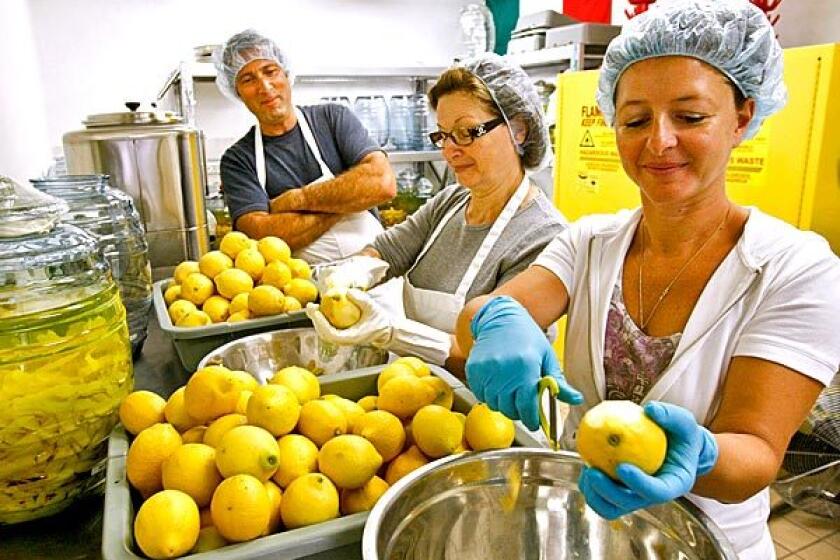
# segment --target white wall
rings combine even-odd
[[[62,133],[80,128],[80,122],[87,114],[124,110],[123,101],[153,99],[179,60],[191,58],[193,46],[220,42],[244,28],[253,27],[274,38],[287,51],[298,72],[317,67],[423,65],[447,66],[459,50],[458,13],[466,0],[202,0],[29,0],[42,80],[47,93],[45,107],[32,107],[46,115],[49,143],[60,146]]]

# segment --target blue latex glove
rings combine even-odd
[[[520,419],[531,431],[539,428],[537,384],[541,376],[552,376],[557,380],[559,389],[557,398],[573,405],[583,403],[583,396],[567,383],[550,344],[545,334],[522,306],[511,297],[501,296],[490,300],[480,309],[471,322],[471,331],[475,342],[466,362],[466,376],[470,388],[479,400],[513,420]]]
[[[671,501],[690,492],[697,477],[709,472],[717,461],[719,450],[715,439],[709,430],[697,424],[692,414],[682,407],[661,402],[648,402],[644,408],[646,414],[666,432],[668,445],[665,461],[654,476],[649,475],[634,465],[627,463],[620,463],[615,471],[622,483],[615,481],[598,469],[585,466],[578,480],[579,487],[590,507],[603,517],[611,520],[636,510]]]

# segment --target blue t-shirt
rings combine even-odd
[[[224,196],[234,224],[239,217],[253,211],[269,211],[269,201],[288,190],[309,184],[321,177],[320,167],[313,153],[308,148],[298,123],[294,128],[281,136],[263,136],[263,141],[266,165],[266,189],[262,188],[258,180],[254,150],[254,131],[253,127],[223,154],[220,167]],[[326,165],[336,176],[357,163],[368,154],[380,149],[354,114],[345,107],[334,103],[301,107]]]

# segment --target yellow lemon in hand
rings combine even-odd
[[[252,476],[245,474],[239,474],[228,477],[220,483],[213,496],[211,503],[211,511],[213,524],[221,535],[229,541],[238,542],[247,541],[261,536],[267,528],[271,515],[272,507],[271,500],[263,482]]]
[[[251,245],[251,241],[243,232],[228,232],[222,239],[220,243],[220,250],[232,259],[235,259],[239,252],[250,247]]]
[[[203,255],[199,260],[199,268],[200,272],[209,278],[212,279],[220,273],[233,267],[233,260],[226,254],[218,250],[214,250]]]
[[[293,529],[333,519],[339,516],[339,496],[335,485],[324,475],[320,473],[313,473],[297,477],[285,490],[281,504],[281,517],[286,528]]]
[[[279,452],[276,439],[265,429],[255,426],[245,425],[234,427],[223,436],[216,450],[216,463],[220,473],[226,478],[239,474],[247,474],[257,478],[261,481],[268,480],[278,468]]]
[[[237,268],[233,268],[225,271],[216,276],[214,280],[216,288],[219,294],[230,300],[239,294],[250,292],[254,286],[253,278],[246,272]]]
[[[287,243],[279,237],[271,236],[266,236],[259,240],[257,246],[258,249],[268,263],[275,262],[287,262],[291,257],[291,251]]]
[[[196,261],[184,261],[175,267],[173,277],[175,284],[182,284],[188,275],[196,272],[200,272],[199,263]]]
[[[119,418],[126,431],[134,435],[155,424],[165,422],[164,409],[167,403],[161,396],[149,391],[134,391],[125,397],[119,406]]]
[[[361,309],[347,297],[347,290],[340,288],[332,288],[323,294],[320,305],[320,309],[323,314],[332,325],[339,329],[345,329],[357,323],[361,317]]]
[[[603,471],[613,478],[617,479],[615,468],[622,462],[632,463],[648,474],[654,474],[660,467],[664,461],[667,449],[667,438],[664,431],[644,413],[644,409],[631,401],[621,400],[608,400],[600,403],[586,412],[580,422],[577,433],[577,450],[586,463]]]
[[[286,284],[283,289],[285,295],[293,297],[300,302],[304,306],[308,303],[313,302],[317,299],[318,295],[317,289],[314,283],[308,279],[294,278]]]
[[[190,551],[198,539],[200,527],[198,508],[193,500],[186,494],[177,490],[164,490],[153,495],[141,505],[134,522],[134,535],[138,545],[145,555],[153,559],[166,559],[179,557]]]
[[[515,428],[513,422],[501,413],[490,409],[486,404],[481,403],[472,407],[465,420],[464,429],[465,438],[471,449],[478,451],[507,448],[512,444],[515,433]]]

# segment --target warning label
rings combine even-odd
[[[589,148],[595,147],[594,140],[593,142],[592,136],[589,130],[585,130],[583,137],[579,145],[580,147]]]
[[[590,172],[594,171],[612,173],[621,172],[620,161],[616,150],[614,132],[607,126],[597,105],[588,103],[580,105],[580,138],[575,154],[578,171]]]
[[[767,184],[767,173],[768,145],[766,133],[761,129],[754,138],[741,144],[732,151],[727,169],[726,180],[728,184],[739,188],[763,190]]]

